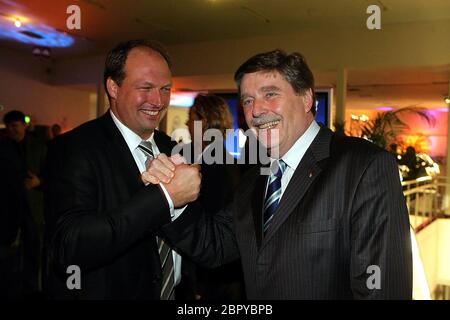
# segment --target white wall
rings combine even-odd
[[[177,75],[214,74],[221,74],[234,71],[244,60],[258,52],[280,48],[290,51],[299,51],[304,54],[311,67],[317,71],[335,70],[342,66],[351,69],[366,69],[392,66],[399,67],[435,65],[450,63],[450,20],[409,24],[383,25],[381,30],[368,30],[364,24],[353,28],[318,28],[302,30],[281,36],[270,36],[193,44],[180,45],[169,47],[174,58],[174,64]]]
[[[438,274],[438,262],[439,240],[438,233],[439,225],[438,227],[439,220],[437,220],[416,234],[416,238],[418,246],[429,288],[432,294],[438,284],[437,280]]]
[[[246,59],[255,53],[282,47],[288,51],[299,51],[304,54],[315,73],[333,73],[340,68],[357,69],[441,65],[450,64],[450,19],[433,22],[409,23],[390,25],[382,25],[382,30],[368,31],[364,23],[352,28],[319,28],[299,30],[293,30],[293,33],[280,36],[267,36],[244,39],[235,39],[168,46],[174,62],[175,83],[184,86],[192,86],[182,80],[186,77],[214,75],[217,79],[217,88],[211,88],[211,81],[203,80],[203,85],[209,89],[235,89],[232,76],[237,67]],[[31,55],[12,53],[0,53],[0,104],[6,105],[6,109],[19,108],[36,116],[46,122],[59,122],[66,118],[68,127],[73,127],[91,118],[93,105],[88,92],[61,87],[53,87],[44,83],[64,86],[82,84],[95,85],[102,82],[104,54],[60,60],[54,63],[40,62]],[[27,88],[27,92],[23,93],[23,88]],[[319,80],[318,85],[324,85]]]
[[[450,286],[450,219],[437,219],[429,225],[416,234],[416,238],[426,276],[431,293],[432,294],[438,284]]]
[[[438,283],[448,286],[450,286],[450,225],[450,219],[439,219],[439,228],[438,232],[439,236],[439,241],[440,245],[438,250],[438,264],[437,268],[438,272],[438,280],[437,278]]]
[[[280,36],[265,36],[242,39],[234,39],[167,46],[173,60],[174,77],[215,75],[221,79],[231,87],[215,89],[234,89],[232,76],[238,66],[251,56],[259,52],[280,48],[290,51],[298,51],[303,53],[314,72],[333,72],[343,67],[350,69],[363,69],[395,67],[430,66],[450,64],[450,20],[443,21],[383,25],[381,30],[367,30],[365,23],[353,28],[318,28],[299,30],[293,30],[292,34],[288,34]],[[64,84],[85,83],[96,83],[101,77],[104,61],[104,54],[86,57],[62,60],[55,64],[51,82]],[[205,86],[209,86],[207,81]]]
[[[59,60],[54,63],[52,67],[52,73],[50,79],[50,83],[57,85],[66,85],[89,84],[95,85],[103,82],[103,73],[106,55],[107,54],[76,58],[68,58]]]
[[[30,115],[34,118],[36,124],[52,125],[54,123],[58,123],[63,126],[63,130],[68,130],[92,118],[92,108],[95,108],[95,95],[93,100],[92,93],[86,90],[77,90],[62,86],[53,86],[47,83],[48,74],[47,70],[52,64],[48,61],[42,61],[30,55],[2,50],[0,52],[0,60],[2,63],[0,69],[0,103],[4,108],[0,113],[0,122],[6,112],[16,109]]]

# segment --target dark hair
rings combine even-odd
[[[273,51],[258,54],[250,58],[239,67],[235,73],[234,78],[240,92],[241,80],[245,74],[261,71],[277,71],[289,82],[296,93],[303,94],[306,90],[311,89],[312,93],[313,102],[311,110],[314,116],[316,112],[315,104],[314,77],[303,56],[299,53],[293,52],[295,53],[288,54],[284,51],[278,49]]]
[[[25,114],[22,112],[17,110],[13,110],[5,114],[3,118],[3,121],[5,125],[8,124],[18,121],[25,123]]]
[[[224,99],[216,95],[212,94],[198,94],[195,99],[192,108],[197,114],[201,119],[206,119],[206,126],[203,130],[212,129],[210,128],[219,129],[224,135],[226,130],[232,128],[232,116],[227,103]]]
[[[148,48],[160,54],[164,58],[168,65],[170,70],[171,66],[171,60],[169,55],[166,49],[159,43],[155,41],[146,39],[138,39],[136,40],[132,40],[120,43],[108,53],[106,58],[104,72],[104,86],[109,100],[110,98],[106,85],[108,77],[110,77],[120,86],[125,77],[125,71],[124,69],[126,62],[127,57],[130,51],[135,48],[140,47]]]

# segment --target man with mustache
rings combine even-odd
[[[146,40],[135,40],[121,43],[108,53],[105,65],[104,82],[111,109],[99,118],[82,125],[69,133],[56,137],[51,147],[48,166],[49,174],[46,193],[47,211],[47,245],[49,272],[47,290],[52,298],[67,299],[174,299],[174,287],[180,280],[180,258],[159,236],[157,231],[161,225],[168,223],[180,213],[179,208],[196,199],[199,191],[200,179],[198,168],[185,165],[178,166],[176,175],[169,184],[143,185],[140,175],[154,156],[162,152],[169,153],[173,145],[169,137],[155,129],[167,110],[169,104],[172,81],[170,60],[165,50],[159,44]],[[69,274],[65,271],[72,265],[79,267],[81,284],[77,285],[74,270]]]
[[[271,157],[270,175],[261,175],[261,167],[251,170],[236,191],[233,205],[210,218],[191,203],[176,222],[163,227],[169,242],[204,266],[215,266],[241,256],[248,298],[253,299],[412,299],[412,263],[408,216],[395,159],[389,153],[362,139],[336,136],[329,128],[319,126],[314,119],[315,111],[314,82],[313,76],[303,57],[299,53],[288,54],[279,50],[255,55],[239,67],[235,76],[247,123],[257,131],[259,140],[267,147]],[[143,175],[144,179],[166,179],[165,174],[167,157],[161,155]]]

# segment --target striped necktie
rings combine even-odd
[[[152,147],[152,143],[149,141],[145,141],[143,140],[138,146],[139,149],[143,152],[146,157],[145,165],[147,169],[148,167],[148,165],[150,161],[154,159],[154,155]]]
[[[173,256],[171,248],[166,244],[162,238],[157,237],[157,243],[161,266],[162,274],[162,285],[160,295],[160,300],[174,300],[174,269]],[[146,157],[146,167],[148,167],[149,162],[154,159],[154,155],[151,142],[147,141],[143,141],[139,144],[138,148],[143,152]]]
[[[160,300],[174,300],[174,267],[173,256],[171,248],[166,244],[162,238],[157,237],[158,245],[158,249],[160,257],[161,266],[162,272],[162,286],[160,294]]]
[[[283,160],[273,161],[272,168],[272,173],[269,178],[269,183],[264,203],[264,220],[263,230],[265,234],[270,225],[276,211],[278,207],[281,196],[281,179],[286,167],[286,164]]]

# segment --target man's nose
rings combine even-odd
[[[164,102],[164,99],[162,94],[161,91],[156,88],[155,88],[151,90],[148,95],[147,100],[149,103],[158,107],[162,107]]]
[[[267,111],[264,102],[258,99],[255,99],[253,103],[252,113],[253,117],[259,117]]]

